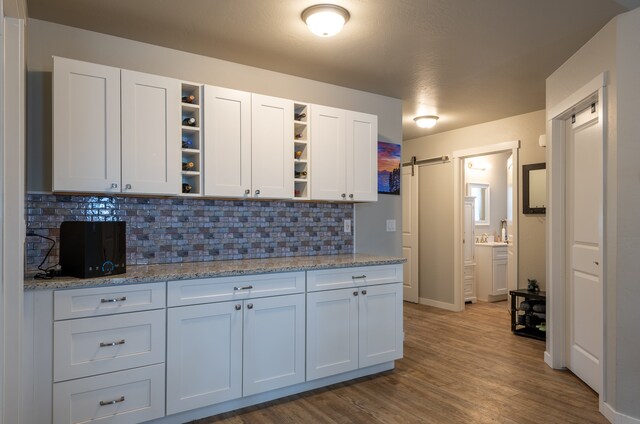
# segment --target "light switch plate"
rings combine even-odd
[[[351,233],[351,219],[344,219],[344,232],[347,233]]]
[[[396,230],[396,220],[394,219],[390,219],[386,220],[386,231],[389,232],[395,232]]]

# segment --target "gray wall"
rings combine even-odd
[[[454,267],[453,262],[454,246],[453,213],[454,209],[453,196],[453,164],[432,165],[427,168],[437,168],[435,177],[442,189],[438,188],[430,195],[422,190],[429,189],[431,182],[425,181],[425,185],[420,187],[420,215],[419,219],[420,231],[420,297],[447,303],[454,303]],[[403,161],[408,161],[414,154],[419,159],[449,155],[454,151],[508,141],[521,140],[521,147],[519,153],[519,182],[523,164],[545,162],[545,148],[538,146],[538,137],[545,132],[545,111],[537,111],[529,113],[421,138],[405,141],[403,148]],[[545,284],[545,216],[522,215],[522,196],[520,192],[518,213],[519,219],[519,273],[518,282],[520,287],[526,286],[526,279],[535,276],[544,290]],[[440,256],[441,263],[434,264],[435,269],[424,265],[433,261],[434,248]],[[432,245],[429,241],[437,233],[437,246]],[[424,180],[421,174],[420,183]]]
[[[65,57],[181,79],[302,101],[374,114],[378,116],[379,139],[400,144],[402,140],[400,100],[216,59],[47,22],[31,19],[28,24],[28,37],[27,186],[29,191],[51,192],[51,87],[52,55]],[[380,196],[380,201],[374,204],[356,205],[356,251],[361,252],[370,252],[400,256],[401,252],[401,232],[387,233],[385,229],[385,220],[394,218],[398,221],[397,228],[401,228],[401,202],[399,196]]]
[[[637,115],[640,108],[640,15],[640,9],[636,9],[614,19],[547,79],[547,106],[548,110],[603,72],[607,73],[606,99],[607,105],[605,153],[606,166],[605,183],[605,261],[606,269],[605,290],[606,313],[605,319],[606,403],[621,413],[640,420],[640,363],[637,359],[640,351],[640,307],[640,285],[637,280],[640,273],[640,227],[637,222],[640,211],[640,177],[638,170],[640,122]]]

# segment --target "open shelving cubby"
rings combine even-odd
[[[306,200],[310,199],[310,111],[309,104],[304,103],[294,102],[294,161],[294,199]]]
[[[203,192],[202,176],[203,160],[202,114],[202,85],[183,82],[181,85],[181,118],[182,124],[181,129],[181,196],[201,196]],[[187,120],[195,120],[192,124]],[[193,166],[187,166],[184,164],[193,164]]]

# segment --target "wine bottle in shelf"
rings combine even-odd
[[[182,170],[184,171],[188,171],[193,170],[193,169],[195,166],[194,162],[188,161],[190,162],[182,162]]]
[[[307,171],[295,171],[295,178],[306,178],[307,174]]]
[[[303,113],[295,113],[294,115],[294,119],[298,121],[300,121],[306,117],[306,113],[302,112]]]
[[[182,148],[186,149],[188,148],[192,148],[193,146],[193,142],[191,139],[187,138],[183,138],[182,141]]]
[[[298,133],[294,135],[294,137],[296,140],[301,139],[303,138],[303,134],[302,133]]]
[[[193,95],[189,95],[185,96],[182,96],[182,102],[185,103],[193,104],[195,100],[195,96]]]
[[[192,187],[190,184],[186,183],[182,183],[182,193],[191,193]]]
[[[185,118],[182,120],[182,124],[185,126],[190,126],[195,127],[196,125],[196,119],[193,117],[187,117],[189,118]]]
[[[302,155],[302,150],[298,150],[294,152],[294,158],[296,159],[300,159]]]

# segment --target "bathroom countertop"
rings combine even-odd
[[[236,260],[186,263],[176,264],[140,265],[127,266],[127,273],[111,276],[81,279],[73,277],[58,277],[51,279],[34,279],[31,274],[24,279],[24,290],[59,289],[76,288],[156,282],[163,281],[180,280],[215,277],[248,275],[265,273],[303,271],[322,269],[395,264],[405,263],[405,258],[360,254],[350,254],[346,255],[333,255]]]
[[[508,246],[508,243],[504,242],[492,242],[480,243],[478,242],[474,244],[477,246],[496,247],[503,247]]]

